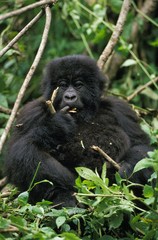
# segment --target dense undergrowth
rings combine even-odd
[[[148,157],[140,161],[136,166],[134,170],[135,172],[147,167],[151,168],[154,170],[147,184],[143,185],[133,183],[120,177],[118,173],[115,174],[116,183],[110,184],[108,178],[106,178],[106,164],[103,165],[102,173],[100,177],[97,172],[94,172],[89,169],[81,167],[76,169],[79,175],[76,181],[76,196],[79,207],[56,209],[52,202],[46,201],[39,202],[35,205],[28,204],[29,191],[18,194],[16,189],[12,189],[9,196],[5,197],[6,192],[0,194],[0,239],[4,239],[11,240],[16,239],[29,240],[33,239],[44,240],[77,240],[81,239],[86,240],[114,240],[118,239],[127,240],[154,240],[158,239],[158,149],[153,152],[149,152]],[[133,190],[137,189],[136,194]]]
[[[20,194],[12,186],[8,186],[9,194],[6,190],[0,193],[0,239],[12,240],[16,239],[29,240],[35,239],[40,240],[112,240],[158,240],[158,150],[154,150],[148,157],[137,164],[135,171],[145,168],[150,167],[154,170],[152,175],[147,184],[138,186],[139,192],[134,192],[136,185],[126,179],[122,179],[117,173],[114,185],[110,183],[106,176],[106,164],[100,177],[97,172],[82,168],[77,169],[79,176],[76,182],[76,196],[79,207],[56,209],[51,202],[43,201],[33,205],[28,203],[29,191]],[[70,54],[86,54],[97,59],[108,42],[120,11],[122,0],[100,0],[74,1],[64,0],[59,2],[52,10],[53,22],[46,49],[44,55],[21,104],[40,96],[40,81],[44,65],[53,58]],[[145,14],[143,11],[144,3],[153,1],[144,1],[134,0],[132,4],[120,39],[115,47],[111,62],[104,70],[110,80],[110,93],[126,99],[139,88],[158,76],[157,58],[158,54],[158,27],[157,6],[151,10],[147,8]],[[16,99],[18,92],[38,48],[45,19],[43,17],[37,24],[0,59],[0,106],[11,109]],[[151,137],[151,143],[157,148],[158,124],[157,112],[158,104],[158,87],[156,83],[143,90],[130,100],[130,104],[144,119],[142,127]],[[14,18],[6,19],[0,22],[0,50],[4,48],[11,40],[35,15],[39,10],[35,9]],[[8,0],[0,3],[0,12],[5,13],[27,5],[36,1]],[[9,114],[4,112],[0,112],[0,136],[4,130]],[[0,158],[0,178],[3,174],[4,154]],[[150,123],[151,129],[146,122]]]

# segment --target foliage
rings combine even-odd
[[[106,164],[104,164],[101,176],[87,168],[81,167],[76,169],[79,175],[76,181],[76,197],[80,207],[55,209],[50,201],[46,201],[38,202],[35,206],[28,203],[29,192],[23,192],[15,198],[17,194],[16,189],[12,189],[12,193],[8,198],[4,198],[2,193],[0,197],[1,208],[0,209],[1,214],[0,221],[0,239],[37,239],[41,240],[45,239],[62,240],[77,240],[81,239],[86,240],[90,239],[99,240],[107,239],[112,240],[120,239],[124,240],[139,239],[147,240],[157,239],[158,235],[158,166],[158,149],[153,152],[149,153],[149,157],[139,162],[136,166],[134,172],[138,171],[146,167],[152,167],[155,171],[145,186],[138,184],[139,189],[144,194],[140,197],[131,190],[137,185],[128,181],[128,179],[122,179],[117,172],[116,175],[116,182],[113,184],[109,184],[109,180],[106,176]],[[155,185],[152,184],[156,181]]]
[[[158,239],[158,151],[156,150],[137,164],[134,171],[149,167],[154,168],[154,173],[145,186],[138,186],[143,193],[141,197],[132,191],[134,184],[116,174],[116,182],[112,185],[106,177],[106,165],[104,165],[102,175],[85,168],[76,168],[79,176],[76,182],[76,196],[80,207],[72,208],[55,209],[51,202],[43,201],[33,205],[28,203],[28,192],[21,193],[17,198],[17,190],[13,189],[11,194],[7,199],[1,193],[0,198],[0,239],[23,239],[37,239],[42,240],[46,239],[63,240],[94,240],[139,239],[148,240]],[[22,105],[26,102],[40,96],[40,81],[43,67],[52,58],[69,54],[87,54],[97,59],[108,42],[120,11],[122,0],[117,1],[111,0],[80,0],[64,0],[59,2],[52,8],[53,20],[46,50],[40,64],[23,100]],[[157,61],[158,51],[158,27],[157,8],[153,13],[152,18],[148,15],[143,18],[138,14],[136,4],[141,6],[144,1],[133,1],[123,32],[115,49],[115,57],[105,70],[110,79],[110,94],[118,95],[125,98],[134,92],[139,86],[144,84],[158,75]],[[45,20],[43,16],[38,23],[0,59],[0,107],[12,108],[18,92],[38,48]],[[158,84],[153,84],[135,97],[132,101],[133,107],[139,115],[143,116],[142,127],[151,137],[151,143],[157,147],[158,125],[157,113],[158,103]],[[1,33],[0,44],[0,50],[38,13],[39,9],[35,9],[18,16],[0,22]],[[0,3],[0,12],[3,13],[11,11],[35,2],[34,0],[23,1],[19,0],[8,0]],[[0,135],[10,115],[5,113],[0,113]],[[133,29],[138,29],[137,34],[133,35]],[[1,155],[0,164],[2,164],[3,158]]]
[[[64,0],[59,2],[52,8],[53,20],[51,30],[48,41],[47,47],[40,65],[35,74],[24,98],[23,103],[40,95],[40,81],[42,73],[41,69],[49,60],[58,56],[81,53],[86,54],[97,59],[106,45],[116,22],[123,0],[117,1],[90,0],[84,1],[73,0],[73,1]],[[129,14],[120,40],[115,49],[116,53],[123,59],[121,67],[117,70],[116,75],[111,78],[110,70],[107,70],[107,75],[114,81],[111,82],[112,92],[123,96],[128,96],[140,85],[144,84],[157,75],[158,71],[156,64],[157,58],[157,29],[158,21],[157,17],[152,19],[148,16],[148,22],[136,15],[136,11],[133,5]],[[38,23],[30,29],[29,33],[17,42],[0,60],[0,64],[1,68],[0,75],[1,82],[0,87],[0,93],[1,106],[12,108],[14,102],[17,96],[18,91],[25,77],[39,45],[44,24],[44,18],[43,16]],[[37,14],[40,9],[35,9],[18,16],[0,21],[1,33],[0,50]],[[158,97],[158,88],[156,84],[151,87],[146,89],[134,98],[133,103],[144,108],[152,108],[157,109]],[[4,13],[24,6],[33,3],[35,0],[19,1],[8,0],[5,5],[0,2],[0,10]],[[139,30],[142,34],[146,34],[147,38],[139,38],[132,42],[130,34],[134,24],[138,24]],[[0,127],[2,132],[8,116],[5,114],[0,114]],[[111,72],[116,72],[112,68]]]

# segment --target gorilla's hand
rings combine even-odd
[[[53,121],[54,135],[54,136],[58,143],[59,144],[67,143],[69,141],[75,136],[76,130],[76,124],[74,119],[68,112],[69,107],[66,107],[62,109],[54,114],[52,121]]]

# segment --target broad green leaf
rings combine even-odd
[[[133,171],[134,173],[141,170],[145,168],[150,168],[148,167],[155,169],[153,170],[158,171],[158,150],[154,150],[153,152],[148,152],[148,155],[149,157],[143,159],[138,162],[135,166]]]
[[[153,197],[153,193],[154,194],[152,186],[150,186],[146,184],[144,187],[143,192],[144,197],[148,198]]]
[[[121,224],[123,220],[123,214],[120,212],[118,212],[118,213],[111,216],[109,220],[110,224],[109,228],[110,226],[110,229],[114,228],[114,229],[118,228]]]
[[[66,217],[64,216],[59,216],[56,220],[56,224],[58,228],[64,224],[66,220]]]
[[[32,209],[32,213],[34,214],[38,214],[43,216],[44,215],[44,211],[43,207],[39,206],[33,206]]]
[[[104,188],[104,191],[109,192],[109,190],[106,186],[102,179],[97,176],[93,171],[87,168],[83,167],[77,167],[76,170],[81,177],[83,178],[94,182],[96,186],[100,186],[103,190]]]
[[[21,192],[23,193],[19,194],[18,198],[18,202],[22,205],[26,205],[28,201],[29,195],[28,191],[24,191],[26,192]]]
[[[141,170],[145,168],[147,168],[151,167],[151,161],[150,163],[149,158],[145,158],[141,160],[135,165],[133,172],[134,173]]]

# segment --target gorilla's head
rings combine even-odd
[[[71,109],[77,109],[77,116],[79,113],[83,115],[94,112],[96,110],[100,100],[100,97],[102,93],[105,81],[104,75],[102,74],[97,66],[95,61],[86,56],[80,55],[75,55],[69,56],[59,58],[54,60],[47,65],[44,78],[42,88],[43,86],[43,95],[46,100],[50,100],[53,92],[57,87],[59,87],[57,95],[54,102],[54,106],[57,111],[67,106]]]

